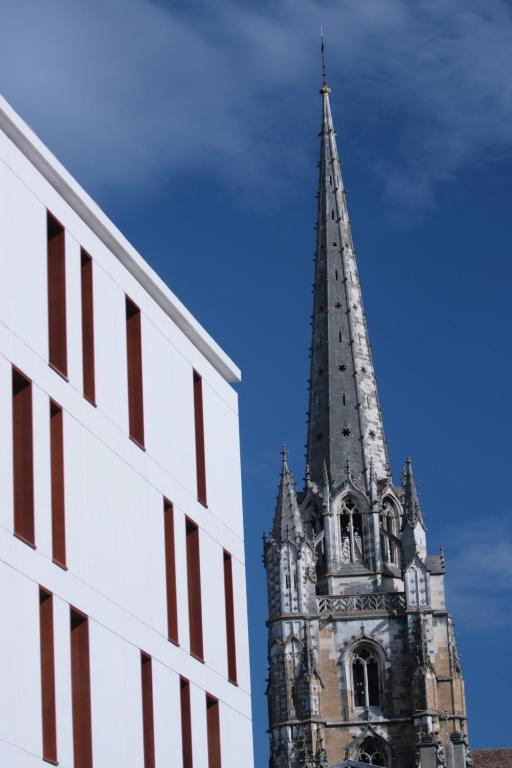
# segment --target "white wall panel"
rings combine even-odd
[[[148,451],[160,465],[169,469],[194,497],[196,493],[195,448],[192,373],[192,366],[168,342],[144,314],[142,320],[142,351],[144,375],[144,406],[146,445]]]
[[[203,622],[203,633],[205,662],[221,674],[223,678],[227,678],[227,655],[226,646],[223,550],[219,543],[200,530],[201,582]],[[218,696],[217,691],[211,691],[213,695]]]
[[[233,590],[235,630],[237,653],[237,681],[240,688],[247,692],[251,691],[250,690],[249,642],[247,618],[248,612],[246,587],[245,582],[245,567],[237,558],[232,558],[233,584],[234,588]]]
[[[190,692],[191,715],[192,729],[193,763],[196,766],[207,765],[205,758],[207,754],[206,706],[206,700],[205,691],[195,685],[191,681]]]
[[[126,343],[126,324],[125,293],[105,273],[95,262],[93,266],[94,278],[95,361],[96,365],[96,397],[97,405],[123,432],[128,433],[127,376]]]
[[[0,657],[3,661],[2,680],[0,687],[0,740],[21,745],[29,752],[40,755],[42,748],[40,674],[39,605],[38,586],[27,579],[13,568],[0,562],[0,601],[3,613],[2,630],[0,634]]]
[[[236,535],[243,539],[243,521],[239,511],[241,507],[241,494],[238,419],[236,415],[207,383],[203,381],[204,418],[208,505],[213,514],[221,520],[223,524],[235,531]]]
[[[228,768],[239,765],[244,766],[244,768],[252,768],[253,764],[252,732],[250,719],[244,717],[230,707],[221,705],[220,712],[220,725],[222,756],[222,765]]]
[[[154,713],[155,743],[156,766],[173,766],[173,768],[182,768],[181,724],[180,703],[180,686],[179,675],[153,660],[153,691]]]
[[[110,766],[143,765],[140,675],[140,651],[121,638],[110,632],[93,621],[89,621],[90,662],[91,684],[93,761],[98,768]]]
[[[44,359],[48,358],[47,294],[46,211],[43,205],[19,179],[7,171],[0,161],[0,262],[2,273],[0,288],[1,321],[5,324],[19,337],[29,343],[32,349]]]

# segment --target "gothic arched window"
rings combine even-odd
[[[368,709],[372,706],[380,706],[379,675],[379,665],[377,656],[372,649],[365,646],[360,646],[355,652],[352,659],[352,673],[354,697],[354,706]]]
[[[381,552],[382,558],[384,562],[400,568],[400,544],[398,536],[399,534],[399,517],[395,505],[388,499],[384,499],[380,513],[380,530]]]
[[[340,512],[339,519],[341,546],[341,561],[345,563],[361,562],[364,558],[363,531],[362,516],[355,503],[352,498],[348,497],[344,501]]]
[[[373,765],[385,767],[386,763],[383,752],[375,739],[368,738],[365,739],[360,748],[357,758],[357,761]]]

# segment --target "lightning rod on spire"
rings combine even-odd
[[[322,73],[323,85],[324,87],[326,84],[326,72],[325,55],[324,40],[323,25],[320,25],[321,48],[322,69]]]

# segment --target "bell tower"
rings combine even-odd
[[[330,768],[350,761],[389,768],[471,768],[471,754],[468,746],[464,686],[452,619],[444,604],[445,555],[427,555],[426,529],[410,458],[405,463],[400,484],[394,484],[391,474],[333,120],[325,70],[320,94],[322,103],[307,445],[307,461],[303,488],[298,491],[283,449],[280,485],[272,530],[264,542],[264,561],[267,575],[269,614],[268,620],[270,768]]]

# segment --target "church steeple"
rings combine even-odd
[[[275,541],[280,543],[289,539],[294,540],[303,536],[303,522],[300,513],[298,504],[293,476],[288,466],[286,446],[283,446],[281,453],[282,460],[281,465],[281,474],[278,494],[277,498],[273,528],[273,534]]]
[[[388,460],[382,421],[352,238],[350,223],[329,98],[330,90],[326,82],[324,69],[324,81],[320,91],[322,99],[321,147],[320,151],[315,266],[314,299],[312,322],[311,371],[308,422],[307,458],[312,480],[319,485],[323,485],[324,461],[334,487],[345,480],[345,466],[349,460],[353,481],[363,490],[367,489],[370,460],[378,480],[388,475]]]
[[[284,448],[274,524],[268,539],[264,536],[264,555],[268,592],[268,623],[270,768],[321,768],[369,764],[389,768],[470,768],[463,682],[444,592],[444,557],[427,555],[426,531],[411,460],[406,461],[400,487],[389,476],[388,459],[335,135],[324,64],[323,68],[321,144],[319,178],[307,459],[304,490],[297,493]]]

